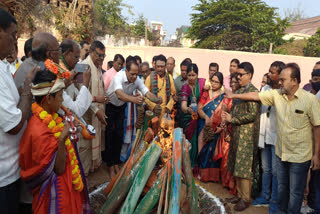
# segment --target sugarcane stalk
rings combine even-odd
[[[180,201],[181,181],[181,170],[182,150],[182,141],[183,133],[181,128],[175,128],[173,134],[173,174],[172,179],[171,190],[169,208],[169,214],[179,214],[180,208]]]
[[[162,191],[163,183],[165,181],[164,176],[165,176],[167,172],[166,168],[163,168],[159,174],[158,177],[158,179],[151,188],[148,192],[143,198],[138,205],[134,212],[134,214],[148,214],[157,203],[158,202]]]
[[[109,194],[112,190],[113,187],[118,183],[124,172],[127,167],[128,163],[132,160],[133,153],[136,147],[138,141],[139,142],[141,138],[142,133],[141,130],[142,129],[138,129],[136,133],[136,137],[133,145],[131,151],[130,155],[128,159],[125,163],[123,167],[122,167],[120,171],[110,182],[105,191],[106,194]]]
[[[141,147],[142,149],[135,155],[137,156],[131,156],[129,160],[125,163],[127,163],[123,174],[120,178],[119,176],[119,181],[114,186],[109,194],[105,203],[99,213],[108,214],[112,214],[119,208],[126,196],[129,191],[131,186],[138,171],[143,157],[142,157],[144,153],[146,154],[151,151],[150,150],[144,151],[146,150]],[[147,146],[143,141],[141,141],[144,148]],[[137,158],[141,157],[140,159]],[[137,148],[139,147],[134,147]]]
[[[188,143],[184,136],[183,143],[183,157],[182,163],[186,180],[187,190],[187,201],[190,214],[198,214],[198,191],[195,185],[194,179],[192,175],[191,163],[189,154]]]
[[[158,144],[152,143],[145,155],[142,158],[141,164],[138,172],[134,180],[129,192],[123,205],[120,211],[120,214],[129,214],[133,213],[144,187],[153,169],[160,156],[162,149],[157,145]]]
[[[131,171],[131,173],[127,176],[121,176],[119,182],[114,187],[108,196],[106,201],[100,211],[99,214],[113,214],[120,207],[128,192],[140,167],[140,163],[138,163]]]
[[[167,161],[166,168],[162,182],[161,189],[160,199],[159,202],[157,212],[157,214],[161,214],[162,208],[163,206],[162,205],[165,191],[163,191],[167,188],[165,188],[167,180],[167,178],[168,172],[167,174],[168,169],[168,165],[169,165]]]
[[[172,164],[172,159],[170,159],[167,163],[168,165],[167,170],[168,168],[167,172],[168,170],[167,175],[168,173],[167,179],[166,192],[165,203],[164,210],[164,214],[166,214],[168,212],[169,196],[170,188],[171,184],[171,180]]]

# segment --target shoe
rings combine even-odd
[[[242,199],[237,196],[235,196],[231,198],[227,198],[224,200],[228,203],[236,204],[237,203]]]
[[[249,207],[251,203],[249,202],[245,202],[245,201],[241,199],[233,208],[235,211],[239,212],[243,211]]]
[[[269,207],[269,201],[265,199],[266,198],[259,196],[261,197],[258,197],[254,200],[252,201],[252,205],[256,207]]]

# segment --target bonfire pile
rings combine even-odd
[[[176,214],[181,213],[198,213],[198,192],[193,179],[189,153],[190,144],[185,138],[181,128],[174,129],[174,120],[175,112],[171,115],[166,114],[161,120],[161,125],[159,122],[158,116],[154,116],[152,112],[148,111],[144,112],[143,107],[138,107],[138,118],[143,118],[143,122],[137,121],[136,125],[137,131],[136,138],[128,160],[117,175],[112,180],[106,189],[107,199],[100,211],[101,214],[112,214],[116,213],[127,214],[136,213],[140,214],[149,213],[172,213]],[[145,117],[140,117],[142,113]]]

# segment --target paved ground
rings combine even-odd
[[[97,186],[110,180],[110,177],[107,172],[106,166],[104,164],[93,173],[90,173],[87,179],[88,186],[89,192],[95,189]],[[217,183],[213,183],[211,182],[205,183],[198,181],[196,181],[196,183],[201,185],[211,193],[221,199],[232,197],[232,196],[226,189],[222,188],[222,185]],[[268,208],[260,207],[259,208],[251,206],[246,210],[242,212],[237,212],[233,211],[232,206],[234,205],[228,204],[226,205],[226,209],[228,213],[255,214],[267,214],[268,212]]]

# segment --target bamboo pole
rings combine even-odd
[[[164,214],[167,214],[168,210],[169,199],[169,195],[171,184],[171,180],[172,164],[172,159],[171,159],[167,162],[168,166],[168,168],[167,172],[168,170],[167,175],[168,173],[167,179],[166,192],[165,203],[164,210]]]
[[[123,167],[121,169],[119,174],[118,172],[114,179],[113,178],[107,187],[105,191],[106,194],[109,194],[112,190],[114,186],[118,183],[124,172],[127,168],[128,162],[129,164],[132,159],[132,157],[138,141],[139,143],[142,136],[142,134],[141,129],[138,129],[136,133],[136,137],[132,148],[131,151],[130,155],[128,159],[125,163]]]
[[[198,214],[198,191],[195,185],[195,183],[192,174],[191,164],[188,147],[188,143],[184,136],[183,143],[183,158],[182,163],[186,180],[187,190],[187,198],[188,206],[190,214]]]
[[[182,139],[183,133],[181,128],[175,128],[173,134],[173,157],[172,155],[173,161],[173,174],[172,179],[171,190],[169,208],[169,214],[179,214],[180,208],[180,201],[181,181],[181,169],[182,149]]]
[[[143,198],[138,205],[134,212],[134,214],[148,214],[157,203],[159,200],[162,190],[163,185],[163,181],[165,181],[164,177],[166,174],[167,169],[166,168],[162,168],[164,169],[160,171],[158,175],[158,179],[151,188],[148,192]]]
[[[127,176],[121,176],[119,182],[114,187],[108,196],[108,197],[105,203],[101,209],[99,213],[100,214],[111,214],[115,213],[118,208],[120,207],[128,192],[140,167],[140,166],[139,162],[131,171],[131,173]]]
[[[139,166],[139,170],[136,176],[128,194],[124,203],[120,211],[120,214],[129,214],[133,213],[138,201],[142,191],[155,165],[159,158],[162,151],[162,149],[157,144],[153,143],[152,143],[145,155],[142,158],[141,165]]]
[[[99,213],[108,214],[112,214],[118,209],[125,198],[130,188],[139,169],[142,158],[140,159],[138,158],[142,156],[144,152],[146,153],[151,152],[148,150],[145,152],[145,149],[147,145],[142,141],[139,142],[144,146],[140,148],[139,144],[134,148],[135,152],[133,153],[137,155],[131,155],[129,160],[125,163],[127,164],[123,173],[121,177],[119,177],[119,181],[114,186],[109,194],[105,203]],[[139,147],[140,149],[138,150]]]
[[[164,192],[166,192],[163,190],[167,189],[164,187],[166,186],[168,171],[167,173],[168,169],[168,165],[169,167],[168,161],[165,167],[166,167],[166,168],[164,176],[162,182],[161,189],[160,198],[157,211],[157,214],[161,214],[162,209],[163,205]]]

